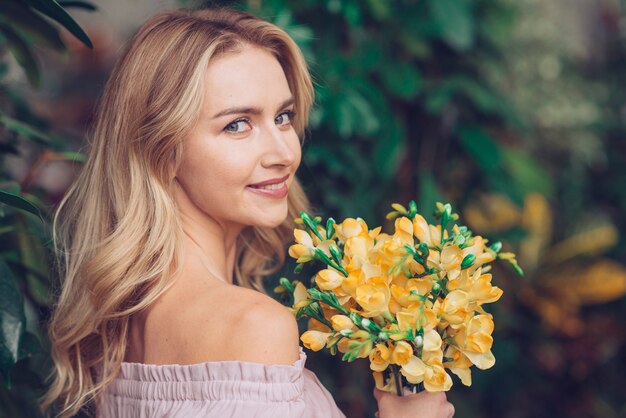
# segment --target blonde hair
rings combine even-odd
[[[302,139],[313,97],[313,88],[305,60],[295,42],[277,26],[246,13],[225,9],[168,11],[155,16],[143,25],[129,43],[112,71],[97,110],[88,161],[58,208],[54,223],[54,235],[63,279],[57,304],[49,326],[54,366],[51,386],[42,401],[42,410],[58,407],[58,415],[64,417],[93,409],[99,395],[118,373],[125,354],[130,316],[152,305],[172,282],[180,262],[180,245],[182,232],[172,194],[174,177],[180,162],[183,139],[197,121],[202,103],[204,72],[211,59],[223,53],[237,51],[247,44],[258,46],[272,53],[282,66],[295,101],[294,128]],[[308,210],[308,201],[299,183],[294,179],[288,195],[288,218],[276,229],[247,227],[238,238],[235,277],[240,285],[260,289],[262,277],[277,271],[284,262],[286,245],[290,241],[295,218],[303,210]]]

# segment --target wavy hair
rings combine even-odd
[[[49,327],[54,368],[49,389],[42,400],[42,411],[56,410],[57,416],[66,417],[94,409],[99,395],[118,373],[126,351],[130,316],[148,308],[168,288],[180,265],[182,231],[173,197],[173,181],[180,163],[183,140],[198,120],[203,98],[205,69],[212,59],[224,53],[237,51],[248,44],[260,47],[272,53],[282,66],[295,101],[294,127],[302,140],[313,97],[313,88],[305,60],[295,42],[277,26],[247,13],[226,9],[168,11],[154,16],[143,25],[129,42],[115,66],[103,92],[90,135],[91,146],[87,162],[59,206],[54,219],[54,237],[62,278],[58,298]],[[261,278],[277,271],[285,261],[285,252],[294,224],[293,220],[303,210],[308,210],[308,201],[300,184],[294,179],[288,195],[288,217],[276,228],[246,227],[238,237],[235,277],[239,285],[262,289]]]

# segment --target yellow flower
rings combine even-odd
[[[446,244],[440,252],[436,251],[437,250],[430,251],[427,263],[429,267],[437,269],[439,272],[439,277],[443,278],[446,274],[450,280],[455,280],[461,271],[461,264],[463,260],[463,252],[458,245],[452,245]]]
[[[337,315],[332,316],[331,321],[334,331],[350,330],[354,327],[354,323],[348,316],[339,314]]]
[[[304,332],[300,338],[306,348],[310,349],[314,351],[318,351],[322,349],[326,344],[331,333],[327,333],[319,331],[313,330],[309,330]]]
[[[297,243],[289,247],[289,255],[293,258],[297,259],[297,262],[307,262],[311,260],[315,252],[315,247],[312,239],[310,235],[305,231],[301,229],[294,229],[294,237]]]
[[[448,322],[452,328],[457,328],[463,324],[464,324],[472,311],[469,307],[469,303],[470,301],[467,292],[460,290],[454,290],[447,294],[440,307],[439,312],[444,320]]]
[[[424,332],[423,341],[423,351],[436,351],[441,350],[443,342],[439,333],[435,329],[431,329]]]
[[[482,274],[472,284],[469,294],[470,300],[480,306],[485,303],[491,303],[497,301],[502,296],[503,292],[500,288],[491,285],[491,281],[492,277],[491,274]]]
[[[380,276],[368,280],[367,283],[356,288],[356,301],[363,309],[362,315],[366,317],[371,317],[379,315],[387,311],[390,298],[390,291],[387,283],[384,277]]]
[[[481,314],[475,316],[469,320],[464,329],[460,329],[458,333],[453,338],[459,350],[475,365],[480,369],[487,369],[491,367],[495,364],[495,358],[491,351],[493,340],[492,333],[494,328],[494,324],[490,315]]]
[[[394,239],[403,245],[408,244],[412,246],[414,245],[413,234],[413,225],[410,219],[405,217],[400,217],[395,220],[395,232],[393,236]]]
[[[424,386],[427,391],[432,392],[449,391],[452,385],[452,381],[450,377],[446,372],[442,364],[433,364],[426,368],[424,379]]]
[[[316,276],[315,280],[320,289],[325,290],[332,290],[340,286],[344,280],[344,276],[335,270],[331,269],[325,269],[318,272]]]
[[[294,298],[294,303],[292,307],[295,311],[296,310],[304,306],[308,303],[308,294],[305,286],[300,282],[298,282],[295,287],[295,289],[293,294]]]
[[[409,360],[413,354],[413,349],[411,345],[405,341],[399,341],[395,343],[393,350],[391,354],[390,361],[395,364],[402,366],[406,364]]]
[[[441,225],[429,225],[425,219],[419,214],[417,213],[413,219],[413,232],[415,236],[420,240],[418,241],[428,244],[429,247],[441,247]],[[444,231],[444,238],[447,238],[447,231]]]
[[[449,369],[453,373],[458,376],[463,384],[470,387],[472,383],[471,372],[470,368],[473,364],[466,356],[455,347],[450,345],[446,350],[445,355],[446,358],[453,359],[450,361],[442,363],[444,367]]]
[[[356,298],[356,291],[358,287],[366,283],[366,278],[365,274],[362,270],[356,269],[358,270],[348,271],[348,277],[343,279],[341,285],[341,289],[345,294],[349,295],[354,298]]]
[[[415,384],[423,382],[425,389],[430,392],[447,391],[452,387],[452,381],[450,376],[446,373],[441,361],[442,355],[441,351],[436,352],[425,352],[422,359],[412,356],[406,364],[401,367],[401,372],[407,379],[411,383]]]
[[[325,324],[313,318],[309,318],[307,326],[307,329],[311,331],[320,331],[326,333],[330,333],[331,329]]]
[[[349,238],[354,237],[361,235],[369,236],[369,233],[367,225],[363,219],[359,218],[356,219],[352,218],[346,218],[342,223],[334,225],[337,236],[339,240],[345,243]]]
[[[418,318],[420,313],[416,308],[412,310],[404,310],[396,313],[396,317],[398,325],[398,328],[402,331],[407,331],[411,329],[416,329],[417,327]]]
[[[389,348],[384,344],[379,344],[374,345],[376,346],[369,352],[370,366],[371,370],[381,372],[385,370],[388,367],[391,354]]]
[[[420,359],[414,355],[409,358],[409,359],[401,368],[401,373],[406,378],[409,383],[416,384],[423,382],[426,367],[425,363]]]
[[[344,253],[345,257],[348,261],[346,267],[348,271],[356,269],[361,269],[363,264],[367,263],[369,253],[374,246],[374,240],[367,235],[361,235],[349,238],[348,238],[344,246]]]

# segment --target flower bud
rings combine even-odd
[[[348,337],[354,333],[354,331],[350,329],[344,329],[340,331],[339,331],[342,336]]]
[[[432,293],[434,294],[438,294],[441,290],[441,285],[437,282],[435,282],[432,287]]]
[[[326,344],[331,333],[326,333],[319,331],[314,330],[310,330],[303,333],[300,339],[303,343],[305,347],[314,351],[318,351],[322,349]]]
[[[414,340],[417,348],[421,348],[423,345],[423,337],[421,335],[417,335]]]
[[[473,254],[469,254],[465,256],[461,264],[461,269],[466,269],[472,266],[472,265],[476,259],[476,256]]]
[[[351,330],[354,326],[354,325],[353,321],[347,316],[345,315],[341,315],[337,314],[339,315],[335,315],[331,318],[331,322],[333,326],[333,329],[337,331],[347,330]]]

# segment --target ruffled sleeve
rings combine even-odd
[[[98,417],[102,418],[192,417],[344,417],[327,391],[312,372],[304,368],[306,355],[300,347],[300,358],[291,365],[268,365],[257,363],[233,361],[210,362],[187,365],[154,365],[135,363],[122,363],[120,373],[104,392],[98,407]]]

